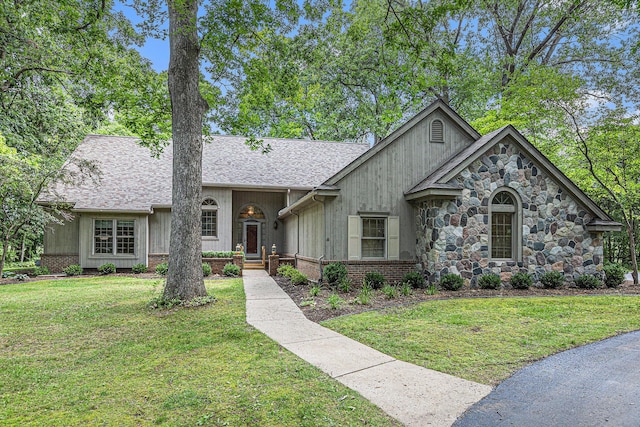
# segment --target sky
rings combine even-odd
[[[167,70],[169,62],[169,39],[164,40],[151,38],[147,38],[146,43],[141,47],[135,46],[142,56],[152,61],[153,69],[158,72]],[[122,12],[134,25],[141,22],[142,18],[138,16],[133,8],[125,5],[126,1],[117,0],[115,3],[115,9]]]

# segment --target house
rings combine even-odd
[[[420,269],[433,282],[446,273],[458,273],[474,286],[479,275],[494,272],[506,279],[514,272],[525,271],[536,275],[551,269],[564,272],[566,276],[600,272],[603,261],[603,232],[621,228],[511,125],[482,136],[445,104],[437,100],[376,145],[277,139],[263,139],[272,149],[266,154],[248,149],[243,138],[228,136],[212,136],[204,146],[202,194],[202,250],[233,250],[239,242],[244,246],[248,259],[260,257],[260,247],[276,245],[279,253],[294,258],[298,268],[314,279],[320,279],[323,266],[336,260],[346,263],[351,277],[358,281],[368,271],[381,271],[390,281],[399,280],[405,272]],[[61,226],[54,225],[46,231],[42,263],[55,272],[74,262],[91,269],[109,261],[124,269],[141,262],[152,267],[168,257],[171,198],[171,145],[156,159],[133,138],[89,135],[72,155],[98,164],[102,174],[100,183],[89,182],[70,187],[59,184],[51,191],[70,204],[76,219]]]

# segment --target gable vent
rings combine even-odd
[[[444,129],[443,122],[440,120],[433,120],[431,124],[431,136],[430,141],[433,142],[444,142]]]

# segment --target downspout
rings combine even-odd
[[[323,254],[318,258],[319,266],[319,283],[321,284],[323,281],[323,274],[322,261],[325,256],[326,245],[327,227],[327,223],[325,213],[325,206],[324,202],[316,199],[316,195],[313,195],[312,198],[313,201],[322,205],[323,212],[324,226],[324,234],[322,243],[323,247]]]

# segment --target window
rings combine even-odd
[[[94,222],[94,254],[109,254],[114,255],[125,254],[135,254],[135,220],[96,219]]]
[[[491,204],[491,257],[499,259],[512,259],[516,258],[517,249],[516,226],[516,202],[513,195],[506,191],[501,191],[494,195]]]
[[[431,122],[431,136],[430,141],[433,142],[444,142],[444,128],[443,123],[441,120],[437,119]]]
[[[361,249],[363,258],[385,258],[386,238],[386,218],[366,218],[362,218],[362,226]]]
[[[202,224],[202,231],[201,235],[205,237],[217,237],[217,204],[214,200],[210,198],[206,198],[202,204],[202,214],[201,218]]]

